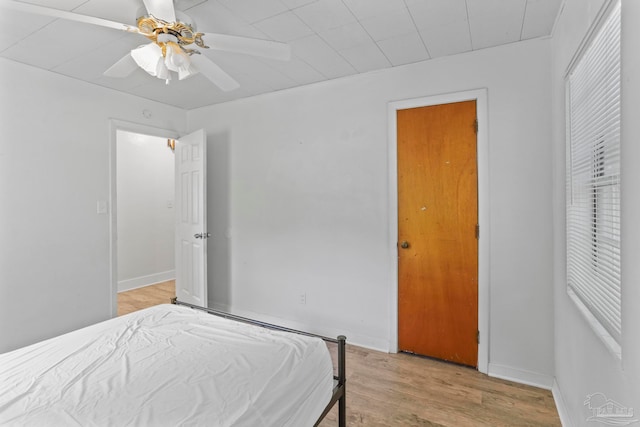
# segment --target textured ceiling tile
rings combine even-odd
[[[141,44],[148,43],[143,39],[139,39],[133,35],[124,35],[118,39],[97,49],[92,50],[82,55],[53,68],[53,71],[62,74],[72,77],[86,79],[90,81],[100,80],[104,72],[124,56],[129,53],[131,49],[135,48]],[[152,77],[140,69],[141,76]],[[116,79],[119,80],[135,80],[127,78]]]
[[[254,26],[272,39],[277,41],[286,42],[307,36],[313,34],[313,31],[292,12],[287,12],[261,21],[254,24]]]
[[[365,44],[373,40],[359,22],[354,22],[349,24],[324,31],[319,34],[330,46],[337,50],[341,50]]]
[[[467,2],[472,45],[473,49],[480,49],[514,42],[520,40],[525,10],[526,0],[485,0],[481,2],[476,0],[471,0]]]
[[[335,78],[355,74],[356,70],[341,56],[316,35],[300,39],[291,43],[295,55],[318,71],[327,78]]]
[[[243,75],[273,90],[278,90],[284,88],[290,87],[297,84],[296,82],[286,75],[259,59],[251,56],[231,53],[225,53],[216,56],[214,60],[217,64],[227,71],[235,78],[241,79]],[[239,80],[242,86],[243,82]]]
[[[197,30],[203,32],[217,33],[258,38],[264,37],[263,33],[230,10],[214,0],[208,1],[189,10],[189,15],[194,19],[197,26]]]
[[[395,13],[406,8],[405,4],[403,0],[343,0],[345,4],[354,14],[359,20],[372,17],[386,15]]]
[[[339,53],[360,73],[374,70],[389,67],[390,63],[381,51],[379,47],[373,42],[363,45],[341,50]]]
[[[142,2],[126,0],[111,0],[107,1],[91,0],[74,9],[73,12],[85,15],[103,18],[106,19],[127,24],[135,25],[139,9],[141,10]]]
[[[460,29],[452,25],[439,25],[419,29],[420,34],[427,48],[431,58],[446,56],[467,52],[472,50],[471,40],[468,28]]]
[[[206,2],[208,0],[176,0],[174,1],[175,7],[176,9],[185,12],[187,12],[192,8]]]
[[[471,42],[466,2],[465,0],[406,0],[407,5],[427,49],[432,58],[455,54],[471,50]]]
[[[123,36],[123,33],[106,28],[68,21],[57,20],[4,51],[3,56],[16,61],[25,63],[46,69],[50,69],[76,58],[101,46],[112,42]],[[87,32],[87,28],[92,29]]]
[[[376,41],[392,38],[411,33],[417,31],[417,30],[409,13],[406,9],[403,9],[387,15],[379,15],[361,20],[362,25],[372,38]]]
[[[423,43],[419,34],[416,32],[384,40],[378,42],[378,45],[393,66],[403,65],[404,64],[413,63],[429,59],[429,55]]]
[[[314,83],[325,80],[325,77],[311,66],[305,62],[294,57],[292,60],[287,62],[279,61],[267,61],[271,67],[278,70],[289,77],[299,85]]]
[[[222,4],[228,8],[248,22],[253,23],[287,11],[289,9],[279,0],[217,0]]]
[[[333,28],[339,27],[356,21],[357,20],[341,0],[318,0],[318,1],[299,8],[293,11],[298,16],[312,29],[318,33]]]
[[[406,3],[415,23],[418,28],[424,28],[432,26],[437,26],[456,25],[457,29],[462,29],[461,23],[468,30],[467,6],[465,0],[405,0]]]
[[[294,9],[317,1],[319,0],[280,0],[290,9]]]
[[[18,42],[23,38],[34,32],[39,30],[54,20],[43,16],[35,15],[9,10],[0,10],[0,52],[1,52]]]
[[[522,33],[522,40],[538,37],[547,36],[551,34],[555,20],[562,2],[562,0],[527,0],[526,9]]]
[[[26,3],[43,6],[49,7],[62,10],[70,11],[82,4],[86,2],[86,0],[20,0],[21,2]]]

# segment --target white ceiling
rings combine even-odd
[[[351,75],[514,42],[550,35],[562,0],[176,0],[176,7],[194,18],[199,30],[287,42],[292,46],[293,56],[289,62],[261,59],[244,55],[203,50],[205,54],[239,82],[241,88],[224,93],[200,75],[181,81],[173,80],[169,85],[139,69],[125,79],[103,77],[102,73],[131,49],[148,42],[143,36],[91,25],[28,14],[0,8],[0,56],[95,84],[186,109],[193,108]],[[31,3],[135,25],[136,14],[143,0],[23,0]]]

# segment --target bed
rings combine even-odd
[[[232,426],[317,426],[335,404],[339,404],[338,425],[346,426],[345,338],[329,339],[195,306],[174,300],[172,304],[163,304],[116,318],[0,355],[0,425],[32,426],[107,426],[174,426],[183,425]],[[338,369],[336,376],[326,341],[337,344]]]

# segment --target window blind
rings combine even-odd
[[[620,7],[619,2],[611,11],[580,56],[575,62],[567,77],[568,136],[567,141],[567,271],[568,287],[615,340],[620,344],[621,328],[620,227],[620,41],[621,28]]]

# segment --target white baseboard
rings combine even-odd
[[[489,363],[488,370],[488,375],[494,377],[541,388],[548,390],[552,390],[554,379],[552,376],[528,371],[503,365],[493,363]]]
[[[573,427],[573,424],[568,414],[566,403],[565,403],[560,389],[558,383],[554,379],[552,390],[553,395],[555,403],[561,423],[563,427]]]
[[[144,276],[123,280],[118,282],[118,292],[122,292],[139,288],[175,279],[175,270],[171,270],[167,271]]]

